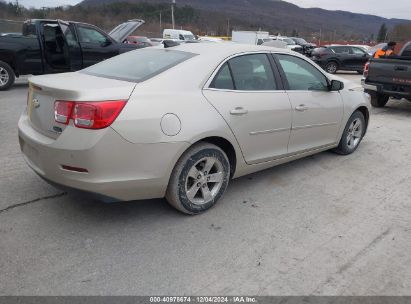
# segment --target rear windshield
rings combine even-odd
[[[172,50],[167,50],[147,48],[142,50],[131,51],[121,55],[112,58],[87,68],[81,71],[83,73],[96,76],[134,82],[142,82],[155,76],[197,55],[192,53]]]

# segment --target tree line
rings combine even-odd
[[[162,29],[171,25],[171,8],[169,4],[161,3],[151,3],[145,2],[139,3],[117,2],[95,6],[72,6],[36,9],[37,8],[26,8],[16,4],[0,0],[0,19],[23,20],[33,18],[43,19],[48,18],[87,22],[100,27],[106,30],[110,30],[118,24],[130,19],[140,18],[146,20],[146,25],[140,29],[148,35],[155,36],[160,35]],[[230,18],[227,16],[227,12],[215,12],[199,10],[187,5],[175,7],[175,12],[176,24],[180,27],[186,28],[198,34],[224,36],[231,33],[231,29],[254,30],[258,30],[262,25],[252,24],[240,19]],[[376,40],[382,42],[390,40],[403,41],[411,40],[411,24],[400,24],[395,26],[391,29],[386,26],[386,24],[382,24],[378,32],[371,36],[371,40]],[[277,29],[266,27],[265,30],[275,33],[279,32],[285,35],[297,36],[305,33],[298,33],[297,30]],[[334,39],[339,38],[331,35]]]

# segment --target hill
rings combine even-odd
[[[304,35],[313,35],[322,31],[323,37],[328,38],[370,37],[370,35],[377,33],[380,27],[384,22],[390,28],[402,23],[411,23],[411,20],[388,19],[377,16],[340,11],[331,11],[318,8],[302,8],[288,2],[279,0],[177,0],[178,7],[190,6],[199,11],[199,16],[217,16],[223,19],[229,18],[235,20],[231,23],[231,27],[235,29],[257,29],[259,28],[290,35],[295,31]],[[78,5],[85,7],[86,6],[97,6],[107,4],[118,3],[118,0],[85,0]],[[152,4],[157,3],[169,4],[171,1],[159,0],[125,0],[131,3],[148,3]],[[216,27],[215,22],[209,21]],[[224,27],[221,23],[217,27]],[[177,23],[184,25],[180,23],[177,18]]]

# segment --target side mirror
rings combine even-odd
[[[101,42],[101,46],[103,47],[107,47],[107,46],[111,45],[112,42],[108,39],[103,42]]]
[[[329,91],[339,91],[343,89],[344,87],[344,83],[340,81],[336,80],[332,80],[330,85],[329,86]]]

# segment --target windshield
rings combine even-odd
[[[195,37],[192,35],[184,35],[184,40],[195,40]]]
[[[295,45],[296,44],[292,39],[288,38],[284,38],[283,41],[287,43],[289,45]]]
[[[293,38],[293,39],[296,43],[303,44],[308,44],[308,42],[301,38]]]
[[[110,78],[134,82],[141,82],[151,78],[195,56],[195,54],[186,52],[170,50],[150,49],[144,49],[128,52],[99,63],[81,71],[83,73],[100,77]]]

